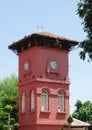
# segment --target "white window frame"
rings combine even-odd
[[[25,113],[25,92],[23,92],[22,95],[22,100],[21,98],[22,102],[22,113]]]
[[[64,112],[64,93],[60,91],[59,93],[58,91],[58,112]]]
[[[42,90],[42,92],[41,99],[42,97],[41,110],[44,111],[48,111],[48,94],[47,90]]]
[[[31,101],[31,112],[33,112],[35,108],[35,97],[34,90],[31,91],[31,97],[30,95]]]

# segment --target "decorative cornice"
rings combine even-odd
[[[53,79],[52,81],[52,79],[42,78],[35,78],[27,81],[23,81],[18,83],[18,86],[20,86],[34,82],[40,82],[49,83],[58,84],[62,84],[69,85],[70,83],[70,81],[61,80],[57,80]]]

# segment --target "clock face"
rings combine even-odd
[[[50,63],[50,67],[55,70],[55,68],[56,70],[58,65],[57,62],[55,60],[51,60]]]
[[[29,62],[27,60],[24,64],[24,70],[27,71],[29,67]]]

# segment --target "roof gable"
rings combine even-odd
[[[86,123],[77,119],[73,118],[73,122],[72,122],[71,126],[90,126],[90,124],[88,123]]]

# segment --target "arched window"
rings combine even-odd
[[[63,112],[64,110],[64,93],[62,92],[58,92],[58,112]]]
[[[22,95],[22,113],[26,112],[25,111],[25,92],[23,92]]]
[[[31,111],[34,111],[35,99],[34,90],[32,90],[31,94],[30,98],[31,96]]]
[[[44,111],[48,110],[48,94],[47,90],[43,90],[42,93],[42,102],[41,107],[42,111]]]

